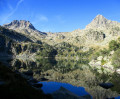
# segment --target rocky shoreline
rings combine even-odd
[[[100,87],[99,84],[99,83],[103,83],[102,82],[100,79],[96,79],[95,75],[91,72],[90,71],[89,69],[82,70],[76,69],[78,70],[75,70],[71,72],[63,74],[59,72],[55,72],[54,70],[49,70],[41,74],[41,77],[36,75],[36,77],[34,74],[34,78],[37,78],[39,81],[41,78],[45,78],[49,80],[47,81],[53,81],[58,82],[69,83],[75,86],[80,86],[84,87],[87,92],[91,95],[92,95],[93,99],[104,99],[108,97],[111,98],[109,97],[114,97],[119,96],[119,94],[115,92],[110,90],[110,89],[107,90]]]
[[[120,74],[120,69],[115,69],[110,60],[111,59],[106,57],[100,56],[95,60],[93,60],[89,62],[89,64],[92,68],[96,68],[100,74],[101,73],[103,72],[101,71],[103,67],[104,70],[104,73],[112,73],[116,72],[116,73]],[[103,60],[103,59],[107,62],[104,64],[103,65],[101,61]]]

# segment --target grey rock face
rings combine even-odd
[[[86,29],[93,28],[103,28],[107,29],[111,27],[113,27],[117,25],[120,25],[120,23],[119,23],[116,21],[112,21],[107,19],[103,16],[101,15],[97,15],[92,21],[91,23],[86,26]]]
[[[0,54],[1,58],[3,56],[9,56],[14,57],[19,54],[21,53],[25,53],[26,56],[30,56],[28,55],[31,54],[35,53],[39,50],[41,45],[37,43],[40,43],[40,40],[39,42],[34,44],[33,41],[26,36],[17,32],[16,32],[12,30],[7,29],[1,26],[0,27]],[[17,22],[16,20],[15,22]],[[42,45],[42,42],[41,43]]]
[[[99,46],[103,47],[107,45],[110,41],[118,38],[119,35],[120,37],[120,23],[115,21],[112,21],[107,19],[103,16],[101,15],[97,15],[92,21],[91,23],[87,25],[85,29],[82,30],[78,29],[74,31],[70,32],[66,32],[52,33],[47,33],[41,32],[35,29],[35,27],[28,21],[23,20],[17,21],[19,20],[14,20],[14,21],[8,24],[5,24],[4,27],[11,29],[13,29],[18,32],[22,33],[32,40],[34,42],[38,42],[39,40],[44,42],[50,45],[53,45],[58,44],[64,42],[66,42],[72,44],[76,46],[83,46],[88,47],[95,46]]]
[[[6,28],[11,29],[12,29],[16,31],[24,34],[30,36],[28,37],[37,38],[44,38],[47,34],[48,33],[41,32],[36,29],[35,28],[29,21],[22,20],[18,21],[19,20],[15,20],[10,23],[2,25]]]
[[[96,31],[91,29],[86,33],[86,37],[88,41],[103,41],[105,37],[105,34],[101,31]]]
[[[2,26],[9,28],[10,29],[14,29],[18,28],[25,29],[26,28],[27,29],[31,29],[35,30],[34,26],[28,21],[23,20],[17,21],[19,20],[15,20],[11,22],[12,23],[5,24]]]

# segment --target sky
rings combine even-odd
[[[9,23],[14,20],[23,20],[30,21],[36,29],[37,29],[44,32],[70,32],[76,29],[84,29],[87,24],[88,24],[99,14],[103,15],[106,18],[111,20],[120,22],[120,0],[0,0],[0,25],[2,25],[8,23]]]

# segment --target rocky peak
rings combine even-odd
[[[101,15],[97,15],[92,21],[91,23],[86,26],[86,29],[90,29],[90,28],[94,29],[94,28],[107,29],[113,26],[115,26],[119,24],[118,22],[109,20],[105,18],[105,17]]]
[[[14,29],[18,28],[25,29],[30,29],[35,30],[34,26],[28,21],[23,20],[17,21],[19,20],[15,20],[10,23],[2,25],[7,28]]]
[[[40,31],[39,31],[36,29],[35,28],[29,21],[23,20],[15,20],[10,23],[2,25],[6,28],[11,29],[12,29],[20,33],[24,34],[28,36],[29,35],[31,37],[35,37],[35,41],[37,37],[38,38],[43,38],[48,34]]]
[[[92,20],[97,22],[99,23],[100,22],[108,21],[107,20],[104,16],[100,15],[98,15]]]

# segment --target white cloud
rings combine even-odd
[[[8,21],[9,17],[13,15],[15,13],[19,6],[24,0],[19,0],[17,3],[15,8],[11,8],[13,7],[9,4],[8,5],[9,9],[12,10],[7,16],[6,15],[2,21],[2,23],[6,23],[4,22]]]
[[[19,0],[17,4],[15,9],[17,10],[18,6],[25,0]]]
[[[48,21],[48,18],[46,16],[42,15],[40,15],[39,18],[40,21]]]
[[[33,24],[37,24],[41,22],[48,22],[48,17],[44,15],[38,14],[33,16],[34,18],[32,22]]]
[[[7,4],[9,9],[11,10],[9,11],[13,10],[13,8],[9,3]]]

